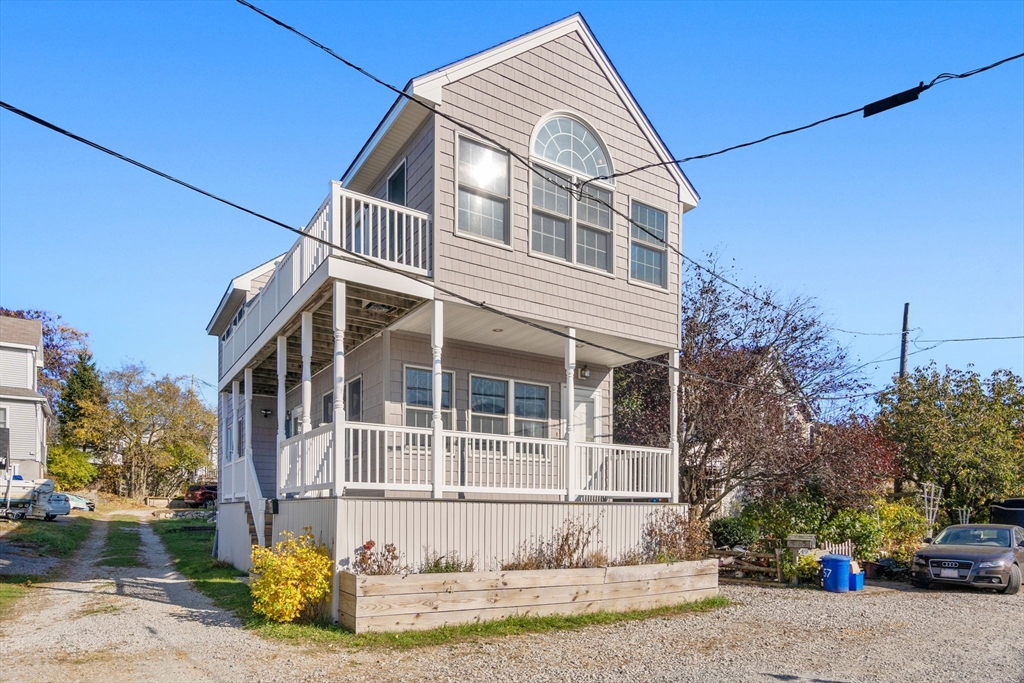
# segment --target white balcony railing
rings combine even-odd
[[[272,275],[256,296],[249,300],[221,338],[220,375],[226,373],[255,341],[330,254],[341,255],[352,252],[413,274],[429,277],[432,273],[432,233],[428,214],[346,190],[334,182],[331,194],[322,204],[304,230],[311,237],[300,237],[285,256],[276,263]],[[329,248],[321,239],[335,246]]]
[[[667,498],[671,496],[671,450],[591,443],[576,444],[575,481],[570,482],[566,441],[447,431],[443,435],[443,491],[489,493],[565,495],[629,498]],[[340,466],[341,480],[336,482],[332,423],[282,442],[279,456],[279,495],[318,495],[343,488],[365,490],[432,491],[433,432],[429,429],[348,422],[345,427],[346,449]]]

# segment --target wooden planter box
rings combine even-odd
[[[679,604],[718,594],[718,560],[711,559],[680,563],[585,569],[577,569],[370,576],[341,572],[339,622],[353,632],[423,630],[442,626],[494,620],[514,615],[568,615],[599,611],[625,611]]]

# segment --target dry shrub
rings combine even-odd
[[[613,563],[618,566],[665,563],[702,559],[706,557],[711,538],[707,523],[701,519],[697,511],[691,510],[688,517],[674,508],[662,508],[648,516],[644,526],[640,547],[627,551]]]
[[[567,519],[561,528],[555,531],[548,542],[541,538],[533,548],[525,541],[518,553],[509,561],[502,564],[502,570],[527,570],[594,567],[607,565],[607,556],[602,552],[588,552],[588,547],[593,536],[599,527],[600,519],[589,526],[580,520]]]
[[[369,575],[392,575],[406,572],[408,568],[400,563],[400,556],[394,544],[385,544],[383,551],[376,548],[376,543],[371,539],[364,543],[362,547],[357,551],[353,567],[353,573]]]
[[[434,573],[447,573],[470,572],[475,571],[475,563],[472,558],[462,559],[458,552],[454,552],[442,555],[426,549],[424,556],[424,562],[422,570],[423,574]]]
[[[314,540],[311,527],[305,527],[302,534],[296,537],[289,532],[282,532],[283,539],[272,548],[253,547],[250,590],[253,595],[253,610],[273,621],[290,622],[300,617],[314,621],[321,613],[319,606],[330,591],[333,563],[325,545]]]

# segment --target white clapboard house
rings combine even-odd
[[[638,542],[643,519],[656,506],[677,502],[677,447],[656,449],[617,445],[612,441],[612,369],[635,357],[654,358],[678,348],[680,325],[680,263],[671,250],[681,245],[681,216],[697,204],[697,193],[672,164],[589,185],[581,201],[565,190],[571,183],[673,158],[582,18],[578,14],[409,81],[405,91],[417,101],[398,97],[341,179],[329,185],[326,197],[291,250],[231,280],[207,328],[219,341],[219,556],[245,569],[253,543],[268,544],[283,532],[312,527],[344,569],[363,540],[394,544],[413,567],[426,551],[473,557],[479,569],[492,568],[527,541],[543,537],[574,514],[600,521],[600,544],[611,557]],[[545,171],[535,173],[501,149],[504,145]],[[640,230],[603,202],[647,228]]]
[[[47,431],[52,415],[48,401],[40,391],[39,378],[44,366],[43,332],[42,322],[0,315],[0,460],[6,460],[8,469],[0,473],[0,477],[20,475],[25,480],[42,478],[46,474],[47,458]]]

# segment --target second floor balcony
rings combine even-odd
[[[331,256],[365,264],[374,264],[422,278],[433,278],[433,241],[430,215],[403,206],[351,191],[332,181],[330,193],[304,229],[306,236],[298,238],[289,251],[274,261],[269,271],[258,275],[264,281],[255,295],[244,292],[229,323],[220,335],[220,359],[219,370],[222,375],[232,366],[274,321],[291,300]],[[220,308],[226,308],[230,298],[226,294]],[[230,313],[219,309],[217,316]]]

